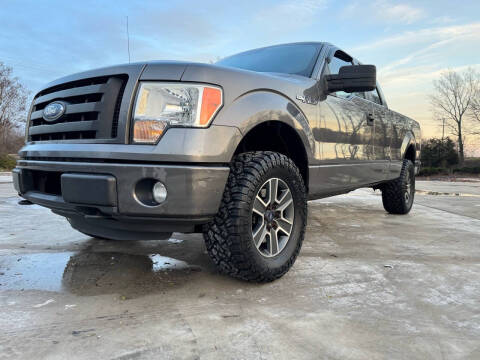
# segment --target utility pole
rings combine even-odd
[[[444,136],[445,124],[445,118],[442,118],[442,124],[443,122],[442,127],[442,141],[444,140]]]
[[[445,167],[445,161],[443,151],[444,153],[445,141],[445,117],[441,118],[442,122],[442,134],[441,143],[438,150],[438,154],[440,166]]]
[[[128,57],[128,61],[130,64],[131,60],[130,53],[129,36],[129,27],[128,16],[126,16],[126,25],[127,39],[127,43]]]

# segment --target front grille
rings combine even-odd
[[[73,140],[78,139],[111,139],[117,137],[119,110],[128,76],[124,75],[117,75],[83,79],[54,86],[46,89],[37,94],[34,100],[29,122],[29,141]],[[63,116],[51,123],[43,119],[43,110],[49,103],[60,100],[66,104],[66,110]]]

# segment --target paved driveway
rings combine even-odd
[[[303,248],[295,265],[285,277],[273,283],[261,285],[242,282],[218,274],[207,256],[201,236],[175,234],[170,241],[115,242],[93,239],[73,231],[65,220],[38,206],[20,206],[8,178],[0,184],[0,358],[103,359],[261,359],[441,359],[480,359],[480,183],[457,183],[419,182],[415,206],[408,216],[387,215],[383,210],[379,193],[362,189],[349,194],[309,203],[309,225]]]

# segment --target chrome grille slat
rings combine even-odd
[[[67,105],[65,115],[82,113],[89,112],[100,112],[102,108],[102,104],[98,102],[94,103],[89,103],[77,104]],[[43,117],[43,110],[39,110],[39,111],[32,112],[30,119],[39,119]]]
[[[107,87],[103,84],[99,85],[95,85],[85,86],[70,89],[66,90],[63,90],[38,97],[34,100],[34,105],[37,106],[44,103],[48,103],[53,101],[59,99],[76,96],[89,95],[99,93],[104,93],[106,88]]]
[[[97,130],[97,121],[80,121],[82,122],[66,123],[61,123],[50,125],[43,125],[37,126],[30,128],[30,135],[48,134],[59,133],[72,132],[95,131]]]

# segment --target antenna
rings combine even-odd
[[[127,39],[127,43],[128,57],[128,61],[130,64],[131,60],[130,53],[129,31],[129,27],[128,16],[126,16],[126,25]]]

